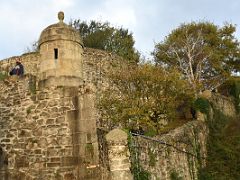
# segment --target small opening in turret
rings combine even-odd
[[[54,59],[58,59],[58,49],[56,48],[54,48]]]

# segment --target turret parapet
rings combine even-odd
[[[40,66],[39,71],[40,77],[39,86],[40,88],[44,87],[55,86],[77,86],[81,85],[83,80],[82,65],[83,43],[82,39],[79,32],[78,32],[73,28],[63,22],[64,18],[64,13],[59,11],[58,16],[59,22],[55,24],[49,26],[45,29],[41,33],[39,41],[40,57]]]

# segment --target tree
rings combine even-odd
[[[107,22],[102,23],[102,22],[93,21],[93,20],[88,23],[85,21],[77,20],[73,20],[75,21],[70,22],[70,25],[77,29],[81,35],[85,46],[88,47],[105,50],[111,52],[115,53],[120,56],[121,56],[129,62],[137,63],[139,60],[139,54],[134,47],[135,42],[134,41],[132,33],[128,33],[130,32],[126,29],[122,28],[117,28],[113,27]]]
[[[239,59],[240,55],[239,50],[239,43],[234,36],[235,26],[230,24],[226,24],[221,28],[209,22],[193,22],[188,24],[183,24],[169,34],[163,42],[156,44],[153,54],[155,59],[156,64],[168,68],[177,68],[184,76],[187,80],[189,84],[193,89],[196,95],[200,92],[206,89],[212,90],[221,84],[230,76],[232,71],[240,69],[240,63]]]
[[[113,122],[113,124],[120,124],[122,127],[135,129],[140,127],[145,130],[149,130],[150,129],[156,131],[163,127],[163,122],[168,123],[174,120],[177,107],[188,97],[190,98],[187,88],[186,80],[181,79],[180,74],[173,69],[167,72],[163,68],[155,66],[151,64],[141,64],[137,66],[132,66],[124,65],[120,68],[115,68],[108,76],[112,84],[102,93],[99,102],[99,107],[101,110],[102,118],[107,121],[109,120]]]

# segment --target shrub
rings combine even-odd
[[[179,175],[174,169],[172,172],[171,170],[170,179],[173,180],[183,180],[183,178],[179,176]]]
[[[0,81],[2,81],[8,77],[7,73],[1,72],[0,73]]]
[[[194,103],[194,105],[193,105],[195,110],[198,110],[203,113],[208,114],[210,107],[209,101],[206,99],[202,98],[198,98]]]

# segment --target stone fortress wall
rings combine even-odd
[[[71,87],[46,88],[40,91],[37,86],[39,62],[39,53],[31,53],[20,56],[25,69],[26,75],[22,78],[11,78],[0,82],[0,145],[1,149],[0,154],[0,172],[1,180],[30,179],[38,178],[47,179],[109,179],[109,163],[116,159],[117,161],[113,168],[117,169],[126,168],[118,162],[126,163],[126,157],[110,151],[109,154],[114,153],[109,160],[107,143],[104,135],[108,132],[102,132],[95,106],[95,96],[108,82],[104,75],[114,63],[121,61],[119,57],[107,52],[93,49],[85,48],[83,55],[83,75],[84,83],[82,87]],[[204,166],[204,159],[207,153],[206,148],[208,130],[203,120],[191,122],[156,139],[173,145],[176,147],[171,147],[164,144],[140,137],[133,137],[135,152],[131,151],[131,158],[133,162],[151,174],[151,179],[169,179],[172,172],[185,179],[197,179],[197,172],[200,165]],[[216,96],[212,96],[211,99],[216,106],[227,115],[232,116],[235,114],[233,102],[229,99]],[[7,72],[14,66],[16,57],[11,58],[0,61],[0,72]],[[117,142],[115,150],[121,152],[123,145]],[[121,173],[114,170],[114,177],[120,177]],[[98,138],[95,132],[96,124],[98,129]],[[202,159],[202,164],[199,164],[199,159]],[[133,159],[137,152],[137,159]],[[184,153],[183,151],[190,152],[191,154]],[[126,174],[124,169],[122,175]]]
[[[187,180],[194,180],[198,179],[198,171],[200,167],[205,167],[206,163],[207,151],[206,147],[207,147],[208,128],[205,122],[198,120],[200,121],[192,121],[186,124],[181,127],[175,129],[164,135],[153,138],[151,140],[140,136],[133,138],[133,150],[137,155],[132,161],[139,165],[142,169],[151,174],[151,179],[155,179],[168,180],[174,176],[177,178]]]
[[[4,178],[7,172],[8,179],[26,179],[30,178],[55,179],[85,179],[89,178],[98,179],[104,179],[102,176],[109,176],[105,173],[101,175],[100,170],[105,169],[107,165],[99,167],[98,153],[98,143],[96,133],[97,115],[94,102],[96,90],[100,88],[105,82],[102,74],[109,68],[109,62],[117,61],[118,57],[104,51],[85,48],[83,55],[84,85],[81,87],[55,87],[39,90],[37,86],[39,67],[39,53],[31,53],[20,56],[22,63],[25,68],[25,76],[21,78],[16,77],[12,77],[0,82],[0,123],[1,127],[0,131],[0,146],[8,162],[2,165],[0,174]],[[8,73],[15,63],[17,56],[0,61],[0,71]],[[106,162],[105,158],[100,162]],[[105,156],[100,154],[100,158]]]
[[[59,23],[51,25],[43,31],[40,52],[23,54],[22,56],[17,56],[0,61],[0,73],[8,73],[15,63],[16,58],[20,57],[25,68],[25,75],[21,77],[10,77],[0,82],[0,180],[27,180],[46,179],[50,180],[109,179],[132,179],[130,169],[127,135],[119,130],[111,131],[106,137],[107,131],[101,126],[108,126],[100,123],[96,105],[96,99],[104,87],[110,85],[105,73],[122,64],[123,59],[109,52],[81,47],[81,39],[72,29],[62,22],[64,16],[62,11],[59,15]],[[193,121],[158,138],[166,144],[139,137],[133,137],[134,152],[130,146],[131,158],[134,164],[151,173],[150,179],[169,179],[171,174],[176,173],[185,179],[197,179],[197,173],[200,158],[203,166],[206,155],[206,142],[208,131],[202,116],[197,121]],[[226,99],[218,101],[218,97],[215,101],[219,105],[219,109],[226,110],[230,114],[234,113],[232,103]],[[59,52],[59,59],[54,57],[55,49]],[[48,86],[44,86],[44,82],[52,78]],[[75,65],[82,68],[75,73]],[[170,143],[175,145],[170,147],[165,143]],[[39,82],[43,82],[43,86],[39,87]],[[74,80],[74,85],[69,81]],[[74,35],[74,42],[71,36]],[[71,53],[75,48],[76,52]],[[65,45],[63,39],[67,41]]]
[[[207,145],[209,130],[206,120],[207,116],[199,112],[197,114],[197,120],[188,122],[182,126],[170,131],[166,134],[152,138],[147,138],[143,136],[133,136],[131,145],[132,144],[130,148],[135,156],[131,158],[133,162],[145,171],[151,174],[151,178],[150,179],[154,180],[158,179],[163,180],[167,180],[171,179],[171,176],[178,179],[191,180],[198,180],[198,172],[200,168],[205,167],[206,163],[207,153]],[[228,117],[236,117],[236,112],[234,102],[231,98],[224,97],[218,94],[213,93],[209,92],[211,93],[207,97],[213,106],[215,108],[219,110]],[[209,118],[211,118],[207,120],[213,121],[213,110],[210,110]]]
[[[85,89],[88,93],[82,92],[84,88],[58,88],[46,89],[40,92],[31,90],[31,77],[26,77],[19,79],[11,79],[8,81],[1,82],[0,109],[1,135],[0,139],[2,151],[7,155],[7,164],[4,165],[7,170],[9,179],[29,179],[38,177],[44,179],[71,179],[82,178],[97,175],[83,170],[93,165],[94,168],[89,170],[95,170],[98,165],[98,156],[93,156],[98,153],[98,146],[96,134],[94,133],[95,123],[93,96],[90,90]]]
[[[110,69],[112,64],[117,63],[119,64],[123,59],[120,57],[114,54],[101,50],[94,49],[90,48],[84,48],[83,55],[83,80],[88,83],[92,83],[98,87],[99,88],[105,84],[107,83],[107,81],[104,75]],[[25,74],[30,74],[36,76],[38,76],[39,71],[40,57],[39,53],[38,52],[34,52],[32,53],[27,53],[20,56],[16,56],[1,60],[0,61],[0,72],[8,73],[14,66],[15,64],[16,58],[20,57],[25,70]]]

